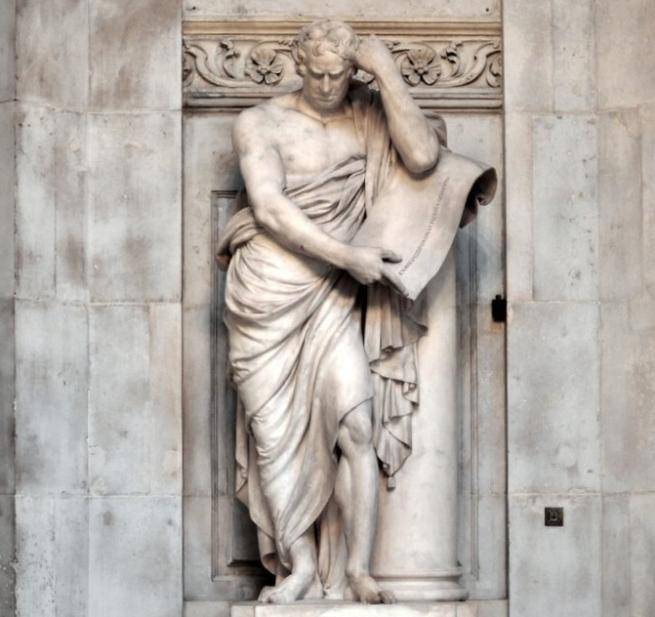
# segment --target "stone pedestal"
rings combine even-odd
[[[507,605],[505,601],[462,602],[446,602],[442,603],[428,602],[418,602],[400,603],[392,605],[370,605],[347,602],[323,602],[309,601],[286,605],[275,605],[255,603],[241,603],[232,605],[230,617],[507,617]]]
[[[455,259],[452,249],[441,270],[425,291],[428,309],[428,332],[419,345],[420,398],[419,407],[412,419],[413,452],[396,476],[396,489],[388,490],[385,482],[381,482],[379,516],[376,542],[372,563],[372,574],[384,588],[394,592],[398,600],[462,600],[468,595],[458,581],[461,572],[457,560],[457,419],[456,414],[457,346],[455,278]]]

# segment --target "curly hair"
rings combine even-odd
[[[313,22],[303,27],[295,38],[294,43],[294,58],[298,64],[302,63],[307,55],[320,55],[326,52],[332,52],[350,63],[359,43],[359,38],[351,27],[343,22],[324,19]]]

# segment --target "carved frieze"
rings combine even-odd
[[[390,50],[404,79],[422,108],[494,109],[502,105],[502,73],[500,24],[493,22],[350,22],[354,29],[363,34],[375,34],[381,37]],[[244,108],[272,96],[299,88],[301,83],[293,58],[293,36],[304,22],[186,22],[184,29],[183,54],[183,82],[185,106],[189,108]],[[375,86],[372,76],[360,71],[354,78]]]

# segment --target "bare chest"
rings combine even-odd
[[[364,144],[357,132],[351,118],[344,118],[323,124],[319,121],[296,114],[291,115],[277,133],[276,145],[282,160],[287,178],[292,177],[316,174],[337,163],[352,156],[365,154]]]

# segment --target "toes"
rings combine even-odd
[[[280,604],[287,603],[284,601],[284,597],[279,594],[272,594],[267,598],[267,603],[274,604]]]
[[[273,592],[267,598],[266,602],[272,604],[285,604],[290,602],[294,598],[290,598],[288,593],[287,595],[284,590],[280,589]]]
[[[274,587],[270,586],[265,586],[261,591],[258,598],[258,601],[264,603],[270,603],[270,597],[273,591],[274,591]]]
[[[368,604],[377,604],[382,602],[381,595],[376,583],[370,578],[364,578],[350,584],[357,601]]]
[[[396,602],[395,596],[392,591],[385,590],[381,590],[375,580],[369,576],[355,578],[350,580],[350,589],[356,600],[362,603],[371,604],[392,604]]]
[[[370,591],[366,593],[366,596],[364,602],[368,604],[379,604],[380,602],[380,595],[378,592],[374,591]]]

